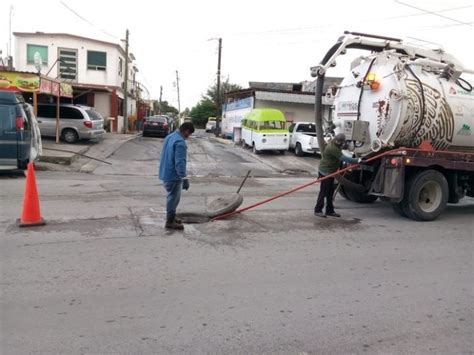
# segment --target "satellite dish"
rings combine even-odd
[[[35,52],[34,55],[34,64],[37,71],[39,74],[41,71],[42,65],[42,63],[43,65],[41,56],[39,52]]]

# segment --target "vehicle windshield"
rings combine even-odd
[[[148,116],[147,121],[153,122],[157,122],[166,123],[167,121],[168,120],[164,117],[149,117]]]
[[[284,129],[285,127],[285,122],[281,121],[265,121],[259,123],[259,128],[260,130],[269,129]]]
[[[309,133],[316,133],[316,126],[313,124],[307,123],[309,124],[299,124],[297,128],[296,132]]]
[[[94,110],[88,109],[90,110],[86,110],[91,120],[102,120],[103,118],[100,113]]]

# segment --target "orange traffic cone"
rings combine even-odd
[[[21,217],[17,222],[20,227],[35,226],[39,226],[47,224],[41,216],[36,181],[34,167],[33,163],[29,162],[27,169],[27,174],[23,205],[23,209]]]

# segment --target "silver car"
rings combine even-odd
[[[60,135],[63,140],[68,143],[75,143],[80,139],[87,140],[101,137],[105,134],[103,117],[96,111],[92,107],[80,105],[66,104],[60,104]],[[56,137],[56,112],[57,108],[55,104],[38,104],[38,123],[42,136]]]

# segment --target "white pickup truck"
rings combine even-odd
[[[316,128],[315,123],[305,122],[295,122],[290,125],[289,129],[290,137],[289,147],[295,151],[295,155],[302,156],[306,153],[319,153],[319,147],[317,139]]]

